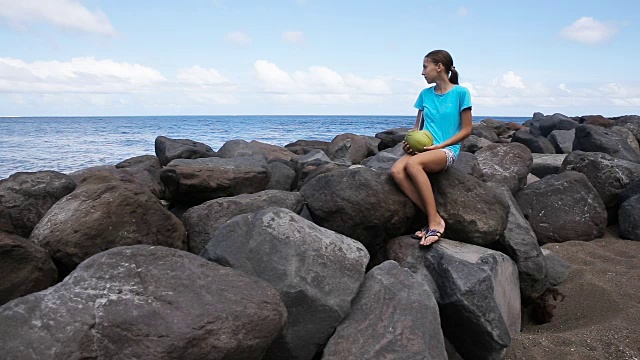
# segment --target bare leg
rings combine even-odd
[[[433,150],[422,153],[416,155],[407,161],[405,168],[415,187],[426,211],[429,228],[444,232],[445,228],[445,223],[437,211],[435,200],[431,184],[427,174],[442,171],[446,166],[447,161],[445,152],[440,150]],[[438,240],[438,236],[425,236],[423,235],[420,245],[428,245]]]
[[[420,197],[418,191],[414,185],[412,180],[406,170],[406,166],[408,162],[414,156],[410,155],[404,155],[394,164],[391,170],[391,174],[394,180],[398,186],[405,194],[415,204],[426,214],[426,210],[424,206],[424,203]]]

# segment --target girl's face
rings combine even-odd
[[[443,67],[441,64],[434,64],[430,59],[426,58],[425,57],[423,64],[423,69],[422,74],[426,80],[428,84],[434,83],[437,78],[439,74],[439,70]]]

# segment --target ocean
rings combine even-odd
[[[51,170],[68,173],[93,166],[115,164],[132,157],[155,154],[154,143],[157,136],[181,139],[189,139],[204,143],[217,150],[227,141],[233,139],[254,140],[281,146],[301,139],[330,141],[339,134],[350,133],[373,136],[377,133],[392,128],[413,126],[416,116],[142,116],[122,117],[14,117],[0,118],[0,180],[18,172],[28,172]],[[522,123],[531,117],[490,117],[500,121]],[[481,121],[489,116],[474,116],[473,122]]]

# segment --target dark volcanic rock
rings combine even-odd
[[[282,162],[278,161],[275,161],[268,164],[268,167],[270,175],[270,180],[267,186],[267,190],[276,190],[291,191],[294,182],[296,177],[296,172],[291,167]]]
[[[619,233],[622,238],[640,241],[640,194],[639,194],[625,201],[620,207],[618,215],[619,227]]]
[[[484,176],[485,182],[501,184],[506,186],[514,193],[523,187],[526,183],[527,174],[530,172],[533,161],[531,151],[521,144],[515,143],[507,143],[503,144],[494,144],[488,145],[475,153],[477,159]]]
[[[556,152],[554,147],[549,140],[542,136],[532,134],[531,132],[524,130],[519,130],[514,133],[511,141],[514,142],[520,143],[524,145],[529,148],[532,153],[544,153],[553,154]]]
[[[327,154],[329,158],[338,163],[347,165],[358,164],[368,156],[368,147],[366,138],[363,136],[348,133],[336,136],[331,142],[327,150]]]
[[[469,137],[462,141],[461,146],[461,151],[472,153],[474,153],[486,146],[493,143],[488,140],[474,135],[470,135]]]
[[[498,142],[499,138],[496,134],[492,126],[487,125],[480,123],[476,123],[473,127],[472,134],[480,138],[483,138],[493,143]]]
[[[55,203],[75,189],[76,185],[70,176],[61,173],[52,171],[43,171],[39,172],[20,172],[0,181],[0,206],[4,207],[4,223],[11,222],[1,227],[6,231],[13,229],[17,234],[23,237],[28,237],[35,226]]]
[[[376,138],[380,139],[380,142],[378,144],[378,150],[382,151],[386,149],[393,148],[404,140],[410,128],[395,128],[374,134]]]
[[[576,128],[576,132],[572,150],[579,150],[589,152],[600,152],[605,153],[617,158],[640,163],[640,155],[626,140],[624,136],[614,131],[591,125],[581,125]]]
[[[568,156],[565,154],[543,154],[533,153],[533,161],[530,172],[538,178],[542,178],[548,175],[555,174],[559,173],[561,170],[561,166],[564,160]]]
[[[457,169],[465,173],[473,176],[482,181],[486,180],[485,179],[483,171],[476,156],[470,152],[461,151],[455,161],[452,167]]]
[[[2,278],[0,278],[0,306],[9,301],[28,294],[46,289],[50,286],[55,284],[57,277],[57,270],[49,254],[43,249],[28,240],[16,235],[7,233],[0,231],[0,274],[2,274]]]
[[[576,128],[579,124],[574,120],[562,114],[557,113],[549,116],[546,116],[540,120],[539,124],[539,128],[540,132],[543,137],[547,137],[552,131],[559,130],[570,130]]]
[[[573,142],[575,138],[575,130],[553,130],[547,138],[553,146],[557,154],[567,154],[571,152],[573,148]]]
[[[0,307],[0,340],[3,358],[18,359],[259,359],[285,325],[287,312],[278,293],[262,280],[207,261],[193,254],[160,246],[140,245],[113,249],[94,256],[83,263],[63,282],[45,291],[26,296]]]
[[[291,143],[284,146],[288,149],[292,152],[298,155],[305,155],[314,150],[322,150],[325,154],[330,143],[326,141],[308,140],[298,140],[293,143]]]
[[[163,136],[158,136],[155,141],[155,152],[162,166],[165,166],[173,160],[178,159],[192,159],[212,157],[216,156],[216,153],[208,145],[188,139],[173,139]]]

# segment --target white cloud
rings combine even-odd
[[[558,89],[563,90],[561,91],[565,91],[565,92],[570,94],[572,91],[568,88],[567,88],[566,84],[562,83],[558,85]]]
[[[468,8],[464,7],[465,6],[460,6],[458,9],[458,15],[462,17],[466,17],[467,16],[469,12]]]
[[[236,32],[230,32],[225,35],[225,39],[230,42],[235,44],[242,45],[250,45],[252,42],[252,38],[247,34],[243,32],[239,31],[234,31]]]
[[[517,75],[516,75],[514,71],[510,71],[504,74],[503,73],[502,79],[500,83],[503,87],[508,88],[524,89],[525,87],[524,83],[521,77]]]
[[[215,69],[205,69],[199,66],[192,66],[192,67],[185,69],[180,70],[177,75],[177,79],[183,82],[192,84],[203,85],[212,85],[229,84],[230,82]]]
[[[285,42],[296,44],[304,43],[305,42],[305,38],[303,33],[302,32],[294,31],[289,31],[283,33],[282,37]]]
[[[82,5],[76,0],[0,0],[0,17],[7,19],[9,23],[17,27],[25,27],[32,23],[44,22],[59,28],[106,35],[115,35],[116,32],[106,15],[99,10],[91,11]]]
[[[311,66],[305,71],[296,71],[292,75],[280,69],[277,65],[264,60],[257,60],[254,66],[258,78],[267,92],[282,94],[325,95],[337,96],[341,99],[356,99],[360,95],[388,95],[393,93],[386,81],[380,77],[369,79],[362,78],[352,74],[342,75],[331,69],[323,66]]]
[[[568,39],[588,44],[596,44],[601,43],[607,40],[617,33],[617,27],[611,24],[604,23],[591,17],[581,17],[569,26],[565,27],[561,32],[562,36]]]

